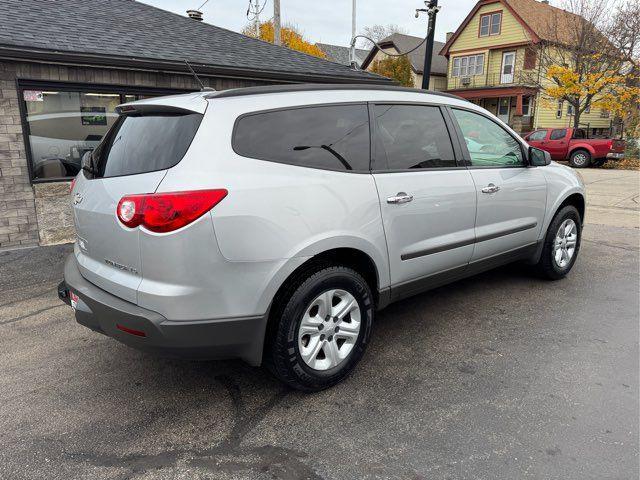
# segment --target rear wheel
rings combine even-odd
[[[585,168],[589,166],[591,162],[591,156],[589,152],[585,150],[579,149],[572,152],[570,156],[569,163],[572,167],[577,168]]]
[[[576,260],[580,247],[582,227],[579,213],[574,206],[569,205],[562,208],[553,219],[547,231],[544,242],[542,254],[536,268],[543,277],[550,279],[555,280],[565,277],[573,266]]]
[[[362,276],[352,269],[341,266],[327,266],[311,270],[294,282],[275,305],[272,329],[268,341],[265,363],[278,378],[292,387],[304,391],[318,391],[336,384],[350,373],[363,355],[370,337],[374,314],[374,300],[369,286]]]

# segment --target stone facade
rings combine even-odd
[[[70,206],[68,196],[69,182],[59,182],[32,184],[30,180],[17,86],[18,79],[106,85],[117,87],[144,87],[177,90],[187,89],[198,90],[192,76],[185,74],[76,66],[54,65],[22,62],[0,61],[0,249],[61,243],[72,241],[74,233]],[[266,83],[247,79],[238,79],[203,77],[203,83],[218,90]]]

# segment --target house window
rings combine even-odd
[[[585,114],[589,114],[591,110],[591,106],[590,101],[589,104],[588,102],[585,108],[584,111]]]
[[[523,116],[530,116],[531,114],[531,97],[529,96],[523,96],[522,101],[522,112]]]
[[[460,57],[456,57],[453,59],[452,76],[457,77],[480,75],[483,73],[484,61],[484,54],[475,55]]]
[[[567,115],[569,116],[573,116],[574,114],[574,107],[573,105],[569,103],[567,109]]]
[[[609,111],[605,109],[601,109],[600,113],[600,117],[603,118],[608,118],[610,117],[610,113]]]
[[[563,108],[564,102],[563,100],[559,100],[557,105],[556,118],[562,118],[563,112]]]
[[[20,98],[23,106],[25,131],[31,177],[34,182],[70,179],[78,174],[81,168],[81,160],[85,153],[92,151],[96,148],[105,134],[118,118],[115,108],[119,104],[142,98],[137,92],[123,92],[111,87],[89,86],[85,87],[51,83],[25,82],[20,84]],[[145,92],[152,96],[177,92]]]
[[[495,12],[480,16],[480,25],[479,36],[482,37],[486,36],[499,35],[501,30],[501,26],[502,12]]]

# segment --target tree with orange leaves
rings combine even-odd
[[[320,48],[304,39],[302,33],[292,26],[285,26],[281,28],[281,44],[286,47],[311,55],[322,58],[326,58],[326,56]],[[245,27],[242,32],[245,35],[272,43],[274,43],[274,26],[272,21],[260,23],[256,32],[256,26],[252,24]]]
[[[595,107],[608,111],[618,118],[624,118],[637,107],[640,97],[640,89],[638,85],[638,21],[632,25],[622,20],[639,15],[637,0],[621,0],[617,3],[610,0],[564,0],[564,10],[557,9],[546,26],[548,32],[556,32],[551,42],[539,44],[537,52],[542,73],[537,80],[530,79],[530,83],[537,84],[541,87],[544,97],[551,100],[565,101],[573,107],[573,128],[579,128],[581,115]],[[617,13],[609,14],[617,8]]]

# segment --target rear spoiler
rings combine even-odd
[[[132,116],[150,114],[156,113],[161,114],[168,114],[181,115],[199,113],[187,108],[181,108],[176,106],[156,104],[124,104],[116,107],[115,110],[119,115],[125,115]]]

